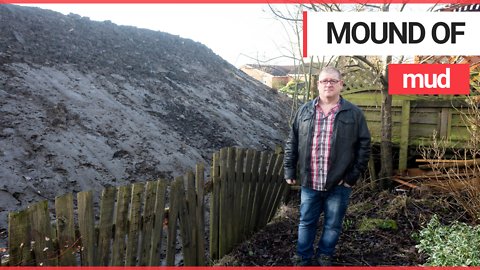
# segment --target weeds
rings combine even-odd
[[[468,110],[462,113],[462,118],[469,134],[470,138],[465,149],[457,150],[453,150],[453,157],[447,159],[446,156],[448,143],[441,138],[437,138],[437,134],[433,133],[433,142],[431,146],[427,147],[419,147],[423,157],[428,160],[433,171],[433,181],[429,186],[440,190],[452,196],[456,203],[466,212],[473,222],[478,223],[480,220],[480,107],[479,109],[480,99],[474,96],[472,97],[467,97]]]

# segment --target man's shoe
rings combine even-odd
[[[312,260],[310,259],[298,259],[296,263],[296,266],[312,266],[313,264],[312,265]]]
[[[316,262],[318,266],[332,266],[332,257],[327,255],[322,254],[316,258]]]

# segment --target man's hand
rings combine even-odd
[[[296,180],[294,179],[286,179],[287,184],[291,185],[295,185],[296,184]]]
[[[347,183],[343,180],[341,180],[338,185],[344,185],[346,187],[351,188],[352,186]]]

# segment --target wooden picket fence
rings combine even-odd
[[[204,169],[203,165],[197,165],[195,173],[190,171],[183,176],[177,177],[169,186],[165,180],[154,181],[104,189],[100,198],[100,208],[97,222],[94,210],[94,193],[90,191],[81,192],[77,194],[75,203],[73,194],[66,194],[55,199],[55,210],[50,213],[47,200],[37,203],[22,211],[9,213],[8,242],[9,259],[7,265],[11,266],[32,265],[55,266],[147,266],[172,265],[199,266],[206,265],[230,252],[235,246],[256,231],[264,227],[273,216],[287,190],[287,186],[283,180],[282,155],[235,148],[225,148],[214,154],[213,164],[211,169],[212,183],[210,205],[210,259],[206,254],[205,238]],[[182,252],[179,257],[179,246]],[[51,213],[55,219],[50,218]]]
[[[283,155],[244,149],[225,148],[213,155],[213,164],[211,174],[213,181],[213,190],[210,202],[210,257],[215,260],[221,258],[232,250],[234,246],[265,226],[273,217],[289,187],[283,179]]]

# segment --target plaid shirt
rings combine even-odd
[[[340,108],[340,100],[326,115],[322,110],[317,98],[315,103],[316,113],[315,117],[314,130],[311,152],[311,168],[312,189],[322,191],[326,191],[326,182],[329,165],[328,160],[329,160],[331,145],[331,141],[333,133],[333,125],[335,117]]]

